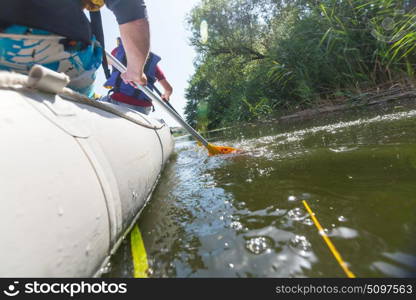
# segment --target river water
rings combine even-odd
[[[244,154],[221,157],[208,157],[205,150],[187,138],[177,140],[175,154],[165,170],[151,201],[145,209],[138,223],[146,247],[151,277],[345,277],[344,273],[325,243],[303,205],[302,200],[306,200],[326,232],[356,277],[415,276],[416,269],[416,109],[399,107],[379,111],[355,112],[290,124],[269,123],[230,129],[213,134],[209,138],[219,145],[233,146],[245,150]],[[126,241],[112,261],[112,269],[109,276],[120,277],[131,277],[133,273],[130,244]]]

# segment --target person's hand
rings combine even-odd
[[[161,98],[166,101],[169,101],[170,97],[172,94],[172,89],[165,89],[164,93],[162,94]]]
[[[168,93],[164,93],[161,97],[164,101],[168,102],[170,99],[170,94]]]
[[[141,85],[142,86],[146,86],[147,84],[147,79],[146,75],[142,72],[135,72],[128,69],[127,70],[127,71],[121,74],[121,78],[123,79],[124,83],[132,85],[134,88],[135,84],[133,83],[137,83]]]

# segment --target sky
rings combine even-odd
[[[188,40],[190,35],[185,21],[185,17],[195,5],[199,3],[199,0],[145,0],[147,6],[151,31],[151,50],[163,58],[159,64],[167,79],[172,85],[174,90],[171,100],[171,104],[182,116],[186,101],[184,96],[188,81],[194,72],[193,61],[196,55]],[[110,10],[105,8],[101,10],[105,37],[106,48],[110,51],[116,47],[116,39],[119,35],[119,30],[114,16]],[[171,126],[178,126],[176,122],[167,115],[162,108],[156,106],[156,111],[150,115],[157,118],[162,118]],[[101,86],[106,80],[101,68],[97,74],[96,87],[96,92],[103,95],[109,91]]]

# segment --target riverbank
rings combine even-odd
[[[411,83],[409,84],[396,84],[384,89],[379,87],[347,99],[334,99],[332,104],[327,104],[321,105],[315,108],[308,109],[284,115],[270,120],[273,121],[278,121],[282,122],[289,121],[297,121],[311,119],[319,116],[323,116],[339,112],[342,112],[353,109],[366,109],[372,107],[375,109],[383,109],[387,106],[402,106],[411,107],[416,106],[416,86]],[[341,104],[337,103],[345,102]]]
[[[209,129],[225,127],[240,122],[253,122],[290,111],[342,103],[331,103],[334,99],[343,101],[361,94],[374,87],[400,82],[414,82],[416,62],[414,25],[416,21],[414,7],[404,2],[378,0],[370,1],[292,1],[289,5],[270,0],[216,1],[207,0],[196,6],[190,14],[189,23],[192,35],[190,40],[196,51],[195,72],[190,80],[185,96],[188,101],[184,110],[188,123],[195,124],[205,119]],[[210,36],[216,36],[207,40],[205,44],[200,43],[200,24],[202,20],[209,20]]]
[[[416,83],[398,83],[387,86],[380,86],[366,91],[361,94],[348,98],[343,97],[327,101],[313,108],[281,112],[277,115],[253,122],[239,123],[231,126],[215,129],[208,131],[209,134],[243,126],[252,126],[258,124],[299,122],[313,119],[319,117],[336,117],[337,114],[342,114],[350,110],[363,111],[369,109],[376,111],[382,114],[392,110],[409,109],[416,108]],[[175,138],[180,138],[188,135],[186,131],[178,126],[173,128]],[[202,133],[207,135],[207,132]]]

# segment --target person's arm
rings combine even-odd
[[[146,6],[143,0],[106,0],[106,4],[109,9],[112,10],[116,17],[119,25],[121,38],[126,52],[127,60],[127,71],[121,76],[124,81],[129,83],[136,82],[142,85],[147,85],[147,79],[143,71],[149,51],[150,45],[150,39],[149,24],[147,18]]]
[[[120,25],[120,31],[121,37],[127,58],[127,71],[121,75],[122,79],[126,82],[130,83],[133,82],[137,82],[143,86],[147,84],[147,79],[144,73],[144,68],[149,51],[150,43],[149,23],[148,23],[147,19],[140,19]]]
[[[169,82],[165,79],[159,81],[164,90],[164,92],[161,97],[162,97],[163,100],[168,101],[169,101],[171,94],[172,96],[173,90],[173,89]]]

